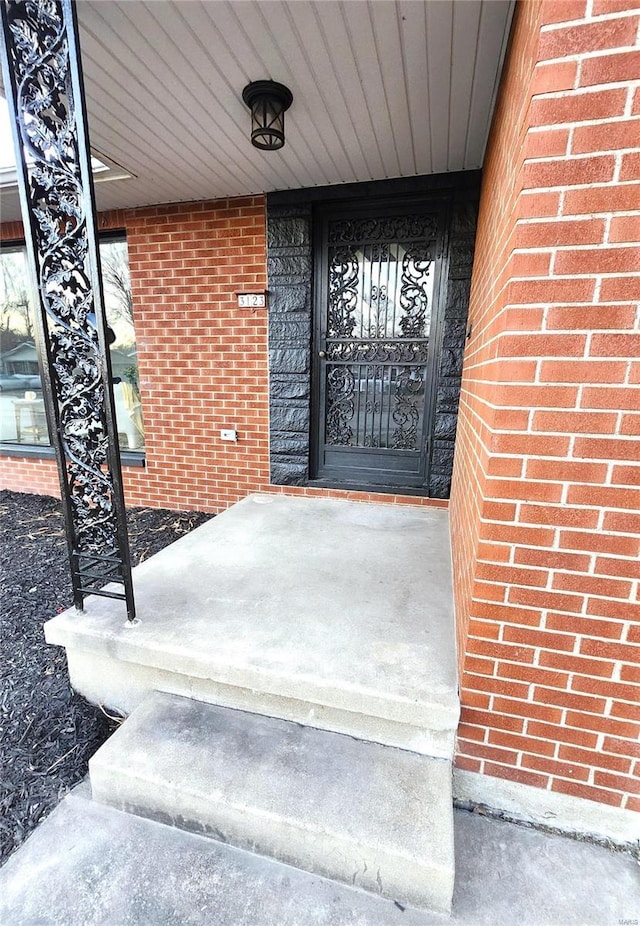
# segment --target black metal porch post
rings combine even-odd
[[[42,380],[49,431],[57,457],[76,608],[82,609],[87,593],[125,600],[129,621],[134,620],[135,612],[102,283],[76,14],[72,0],[0,0],[2,19],[2,62],[4,85],[12,123],[26,243],[34,290],[39,295],[36,323],[40,351]],[[103,588],[105,579],[123,585],[123,591],[108,591]]]

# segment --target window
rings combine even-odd
[[[10,445],[28,445],[44,447],[50,444],[45,415],[34,328],[34,303],[30,289],[25,247],[20,245],[0,249],[0,442]],[[143,451],[144,447],[144,431],[140,396],[132,298],[126,242],[122,237],[106,239],[100,242],[100,249],[107,320],[115,336],[110,348],[119,443],[121,450]]]

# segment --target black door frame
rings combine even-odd
[[[404,488],[400,494],[445,499],[449,497],[458,411],[480,188],[481,172],[476,170],[290,190],[282,190],[267,194],[267,265],[269,296],[268,326],[269,348],[269,459],[271,484],[283,486],[322,486],[318,481],[310,482],[310,435],[312,321],[313,315],[312,292],[312,218],[314,210],[323,204],[356,202],[360,204],[379,199],[392,201],[442,195],[451,198],[445,314],[440,329],[434,334],[442,348],[438,364],[430,459],[429,491]],[[376,492],[398,494],[396,489],[378,486]],[[340,484],[343,489],[363,487]]]
[[[354,198],[316,205],[313,211],[312,236],[313,269],[311,369],[310,468],[309,485],[375,492],[397,492],[403,494],[428,495],[438,364],[441,348],[444,311],[447,295],[449,252],[449,232],[451,196],[448,192],[440,192],[359,198]],[[359,478],[360,474],[356,472],[353,480],[344,480],[330,473],[320,476],[324,429],[322,420],[324,384],[322,374],[322,363],[318,362],[319,351],[324,348],[323,318],[326,313],[327,283],[325,271],[328,246],[325,231],[327,222],[332,218],[347,218],[378,217],[422,210],[437,215],[438,229],[436,241],[434,291],[426,367],[424,411],[419,456],[420,479],[418,485],[410,475],[404,483],[401,478],[386,482],[369,482]],[[360,452],[363,457],[368,452],[361,447]],[[363,475],[368,471],[363,467]]]

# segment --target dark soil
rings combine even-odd
[[[0,676],[3,682],[0,691],[0,865],[87,771],[88,760],[118,724],[73,691],[69,683],[64,650],[44,643],[43,622],[73,604],[60,502],[49,497],[0,491]],[[138,564],[212,516],[200,512],[177,512],[155,509],[129,509],[128,517],[132,562]]]

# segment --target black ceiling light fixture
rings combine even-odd
[[[242,98],[251,111],[251,141],[254,146],[263,150],[277,150],[283,147],[285,143],[284,126],[284,113],[291,106],[293,98],[291,91],[285,85],[269,80],[262,80],[249,83],[242,92]]]

